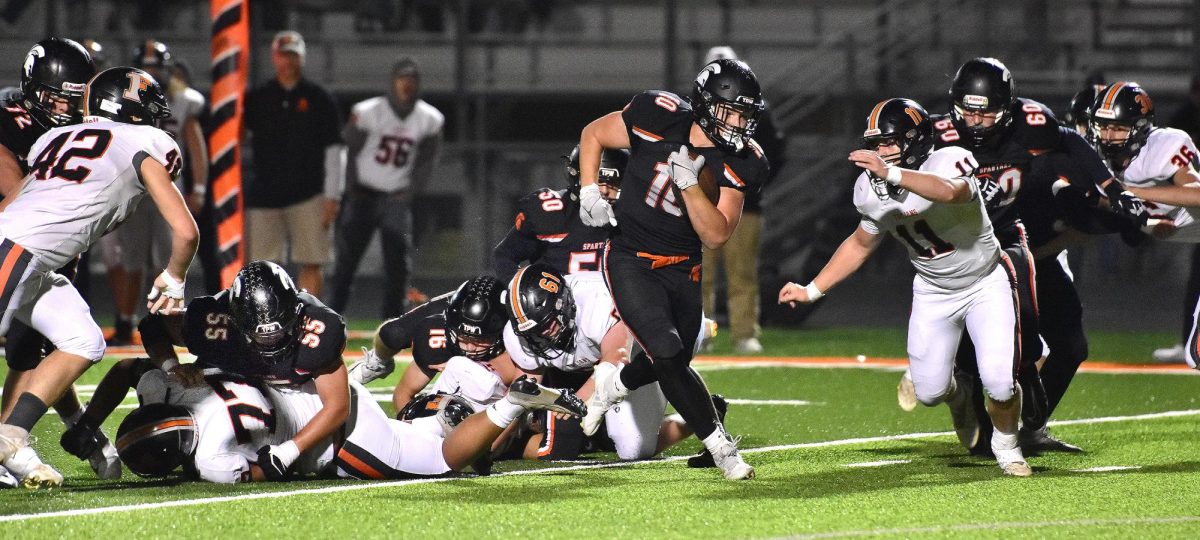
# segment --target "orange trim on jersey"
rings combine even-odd
[[[564,239],[568,236],[568,233],[563,233],[559,234],[538,235],[536,236],[538,240],[558,241]]]
[[[22,246],[13,242],[12,246],[0,267],[0,287],[5,286],[9,281],[12,271],[24,250]]]
[[[369,465],[353,455],[344,448],[338,451],[338,457],[344,465],[351,467],[361,475],[371,479],[377,480],[387,478],[384,474]]]
[[[519,269],[512,279],[510,283],[509,297],[508,301],[517,319],[518,326],[527,320],[520,302],[519,285],[521,278],[528,267],[527,266]]]
[[[653,133],[642,129],[635,126],[630,128],[636,135],[652,142],[656,142],[661,140],[664,138],[661,136]]]
[[[868,122],[867,131],[878,129],[878,118],[881,112],[881,110],[891,99],[879,102],[872,110],[868,117]]]
[[[658,269],[689,260],[690,256],[680,255],[670,256],[653,254],[645,252],[637,252],[636,257],[651,260],[651,269]]]
[[[519,212],[515,219],[515,223],[514,228],[519,231],[521,228],[525,220],[525,216],[524,212]]]
[[[730,166],[726,163],[724,166],[726,178],[736,185],[740,187],[745,187],[746,185],[744,181],[734,172]]]
[[[546,425],[546,431],[542,445],[538,451],[538,457],[546,457],[552,453],[555,435],[555,428],[556,420],[553,414],[547,414],[548,421]]]

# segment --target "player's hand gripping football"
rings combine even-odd
[[[670,154],[668,158],[668,162],[670,166],[672,180],[676,186],[681,192],[698,184],[699,180],[698,176],[704,165],[705,159],[702,155],[692,158],[689,154],[687,147],[681,145],[679,150]]]
[[[598,184],[593,183],[582,187],[580,191],[580,217],[585,225],[596,227],[603,227],[609,225],[616,226],[617,222],[614,211],[611,205],[602,195]]]
[[[151,290],[147,296],[147,306],[150,313],[167,315],[179,312],[184,308],[184,292],[185,288],[184,279],[176,279],[165,270],[155,279]]]
[[[860,149],[852,152],[848,155],[848,160],[879,178],[886,178],[888,175],[888,170],[891,166],[876,152],[869,150]]]

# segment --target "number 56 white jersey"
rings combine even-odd
[[[133,211],[147,191],[140,178],[140,166],[147,157],[163,164],[174,178],[180,169],[179,148],[169,134],[154,127],[102,120],[52,129],[38,139],[29,152],[28,163],[31,169],[17,195],[0,214],[0,235],[12,240],[34,254],[37,270],[50,271],[61,267],[87,249],[102,236],[122,223]]]
[[[961,290],[991,273],[999,260],[1000,248],[978,191],[978,185],[973,178],[968,178],[973,200],[959,204],[934,203],[906,190],[892,191],[890,195],[880,195],[865,171],[857,179],[854,190],[854,204],[862,215],[861,227],[872,235],[888,230],[905,245],[919,278],[935,287],[949,291]],[[933,152],[918,169],[948,177],[961,177],[969,174],[977,165],[969,151],[958,147],[946,147]]]

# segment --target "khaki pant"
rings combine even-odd
[[[761,329],[758,323],[760,310],[759,301],[759,288],[757,272],[759,243],[762,229],[762,215],[755,213],[744,213],[733,234],[723,247],[715,250],[705,249],[703,253],[703,277],[702,288],[705,314],[715,314],[715,281],[718,277],[717,266],[723,266],[727,280],[728,311],[732,337],[735,341],[758,337]]]
[[[284,208],[246,208],[248,261],[265,260],[282,264],[286,262],[285,256],[290,247],[290,261],[296,264],[324,264],[330,260],[330,232],[321,222],[324,196],[320,195]]]

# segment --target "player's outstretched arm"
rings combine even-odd
[[[941,203],[963,203],[971,200],[973,196],[969,178],[950,178],[927,172],[900,168],[888,164],[875,152],[868,150],[854,150],[848,157],[851,162],[894,185],[908,190],[930,201]]]
[[[631,146],[625,122],[622,116],[622,111],[613,111],[589,123],[581,132],[579,157],[580,163],[580,182],[583,187],[597,183],[601,156],[604,149],[627,149]]]
[[[331,435],[344,424],[349,415],[350,398],[347,369],[343,362],[334,371],[315,377],[316,389],[323,407],[313,417],[289,442],[293,442],[299,453],[303,453]]]
[[[787,303],[793,308],[797,302],[806,303],[815,301],[821,297],[829,290],[857,271],[878,247],[882,239],[882,235],[869,232],[860,225],[854,232],[844,240],[826,265],[808,285],[804,286],[791,282],[787,283],[779,293],[778,303]]]
[[[1134,195],[1146,201],[1182,207],[1200,207],[1200,175],[1190,164],[1177,170],[1172,177],[1172,185],[1141,188],[1129,186],[1125,188]]]
[[[140,165],[142,179],[151,198],[172,231],[172,243],[170,259],[164,272],[156,279],[151,294],[150,313],[173,312],[183,307],[183,285],[189,265],[195,255],[199,236],[197,225],[182,196],[172,181],[172,176],[163,165],[154,159],[143,159]]]

